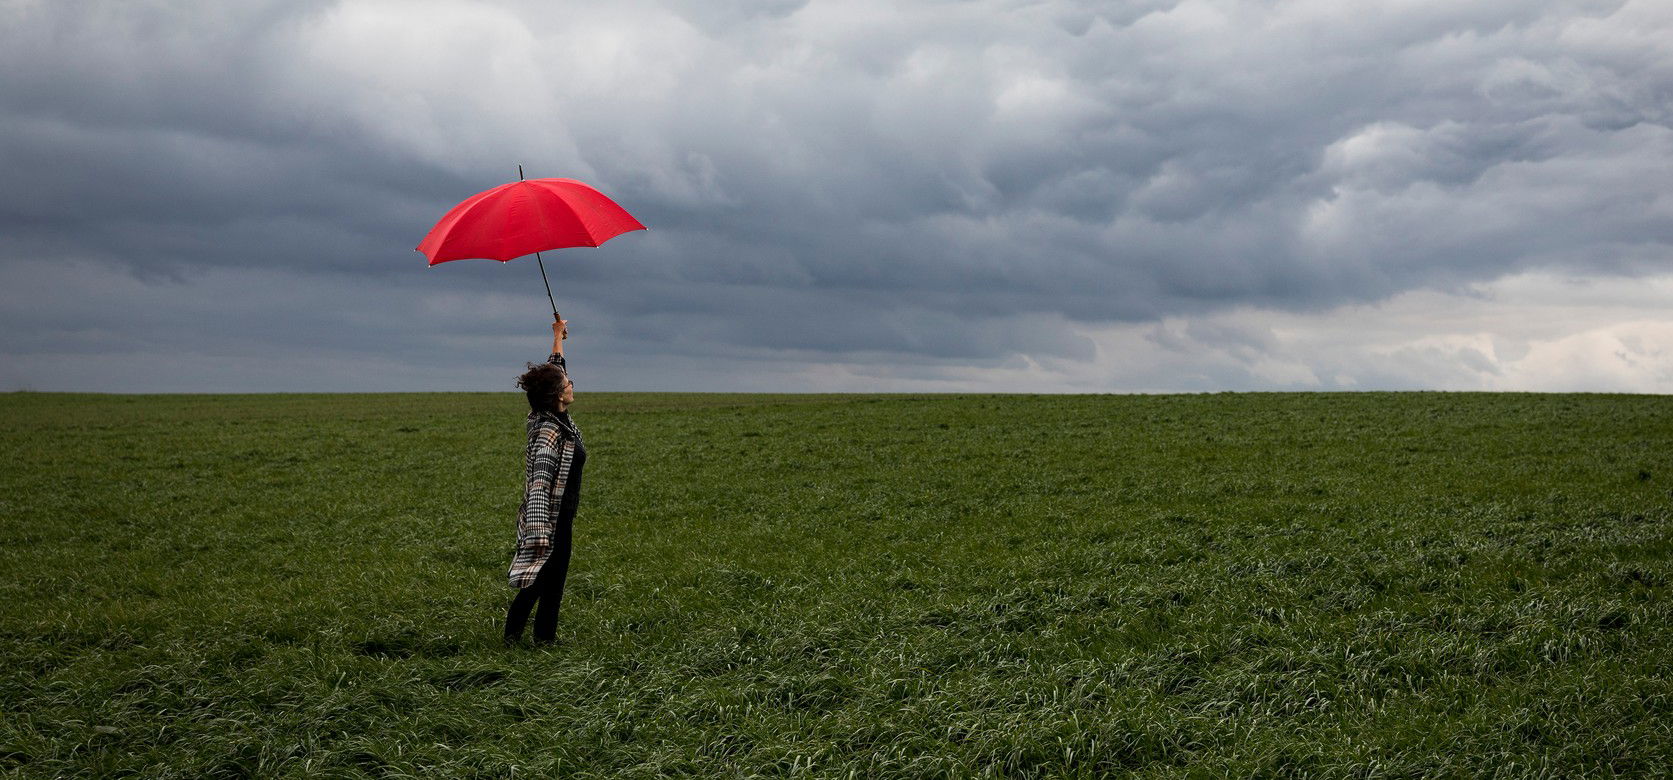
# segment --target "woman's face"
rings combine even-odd
[[[562,392],[559,398],[560,408],[564,408],[573,403],[574,399],[573,386],[573,381],[566,379]]]

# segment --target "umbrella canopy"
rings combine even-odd
[[[597,246],[622,233],[646,229],[631,214],[597,190],[575,179],[547,178],[508,183],[471,196],[446,213],[416,248],[428,258],[429,265],[469,258],[493,259],[503,262],[531,253],[568,247]]]

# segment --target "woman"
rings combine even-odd
[[[533,634],[537,644],[553,643],[571,551],[571,539],[586,454],[579,431],[567,413],[573,398],[573,384],[569,379],[563,354],[563,341],[567,336],[567,321],[559,320],[554,323],[552,353],[545,364],[528,364],[528,371],[517,380],[517,386],[525,391],[531,409],[526,422],[525,488],[517,519],[517,545],[509,572],[509,584],[519,590],[509,606],[503,638],[508,645],[520,642],[526,621],[538,602]]]

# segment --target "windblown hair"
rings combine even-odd
[[[517,387],[525,391],[531,411],[558,411],[560,397],[567,381],[567,375],[563,369],[552,363],[527,363],[528,370],[517,379]]]

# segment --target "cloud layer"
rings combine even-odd
[[[498,4],[356,1],[333,3],[13,3],[0,13],[0,158],[9,179],[0,190],[0,382],[50,389],[489,389],[540,344],[542,294],[534,268],[469,261],[427,269],[411,248],[449,205],[516,172],[581,178],[613,195],[653,230],[549,258],[562,309],[577,322],[595,386],[617,389],[1237,389],[1303,386],[1673,390],[1660,350],[1673,348],[1667,317],[1633,295],[1673,269],[1673,7],[1656,1],[1505,2],[871,2]],[[1515,279],[1616,290],[1563,333],[1535,333],[1532,314],[1553,303],[1519,299]],[[1404,348],[1366,328],[1366,311],[1399,312]],[[1269,334],[1280,323],[1337,335],[1306,350]],[[117,383],[73,366],[145,354]],[[1459,339],[1522,344],[1527,351],[1465,348]],[[1624,369],[1609,357],[1621,350],[1644,358]],[[1119,349],[1128,372],[1105,371]],[[252,353],[290,366],[270,372]]]

